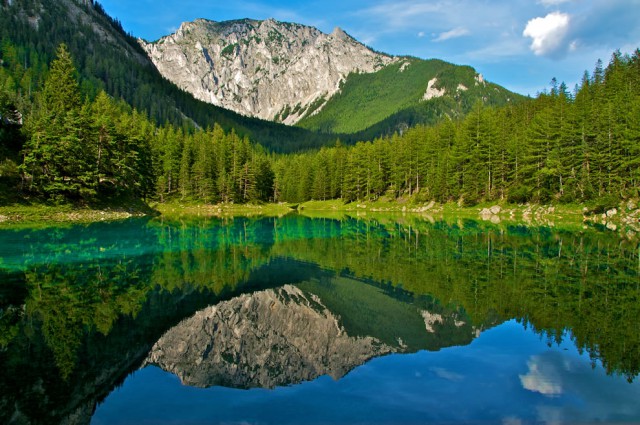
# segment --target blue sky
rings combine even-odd
[[[325,32],[331,32],[337,25],[362,42],[380,51],[395,55],[411,55],[426,59],[435,58],[472,66],[489,80],[519,93],[533,95],[546,88],[553,77],[565,82],[571,87],[580,80],[585,70],[591,71],[599,57],[606,64],[616,48],[627,54],[640,47],[640,0],[320,0],[304,1],[282,0],[267,1],[211,0],[169,0],[163,1],[99,0],[109,14],[121,21],[126,31],[148,40],[155,40],[176,30],[182,22],[202,18],[218,21],[245,18],[263,19],[271,18],[314,26]]]

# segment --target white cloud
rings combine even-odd
[[[570,25],[570,15],[559,12],[553,12],[544,17],[540,17],[530,20],[527,24],[523,32],[523,36],[532,38],[531,49],[535,54],[541,56],[548,55],[550,56],[557,55],[566,49],[565,41]]]
[[[416,35],[420,38],[421,38],[425,36],[425,33],[422,31],[421,31]]]
[[[569,418],[574,423],[611,423],[622,417],[638,417],[640,406],[637,402],[640,396],[640,385],[629,385],[622,379],[612,379],[600,365],[593,369],[587,354],[579,355],[574,347],[574,353],[559,350],[549,350],[530,357],[527,362],[528,370],[527,375],[519,375],[522,386],[527,390],[541,394],[548,398],[564,396],[574,400],[580,400],[580,409],[546,401],[536,402],[530,406],[536,409],[539,423],[548,424],[566,423]]]
[[[533,392],[537,392],[546,396],[556,396],[562,394],[563,390],[560,379],[560,374],[556,365],[550,362],[546,362],[541,356],[533,356],[528,362],[529,372],[525,375],[519,376],[523,388]]]
[[[470,34],[469,30],[463,27],[453,28],[452,30],[440,33],[433,41],[437,42],[441,42],[447,40],[464,36]]]

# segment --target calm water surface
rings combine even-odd
[[[187,424],[373,423],[382,424],[461,423],[640,423],[640,253],[637,244],[595,229],[563,229],[492,224],[458,220],[431,222],[417,218],[375,219],[313,219],[291,214],[282,218],[197,219],[180,221],[138,219],[105,224],[37,229],[0,230],[0,423]]]

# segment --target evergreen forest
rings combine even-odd
[[[585,72],[580,85],[569,91],[565,84],[552,79],[550,90],[527,102],[496,108],[477,103],[465,118],[457,121],[447,120],[433,126],[417,126],[401,134],[360,143],[352,147],[337,146],[310,153],[277,157],[274,163],[277,196],[288,201],[341,198],[348,201],[415,196],[424,201],[461,201],[466,205],[473,205],[481,201],[507,200],[514,203],[537,202],[580,202],[608,198],[618,199],[638,196],[640,148],[640,50],[631,55],[623,55],[615,51],[606,69],[599,60],[592,74]]]
[[[580,85],[571,90],[554,79],[549,90],[533,99],[503,107],[493,107],[477,102],[466,117],[458,120],[447,119],[433,126],[416,126],[400,134],[349,145],[337,142],[332,146],[291,154],[277,154],[257,144],[248,137],[218,125],[194,129],[167,123],[160,125],[132,106],[99,90],[95,96],[87,96],[68,47],[61,44],[51,64],[24,68],[20,50],[7,41],[3,43],[0,73],[0,179],[5,203],[22,199],[85,203],[121,195],[149,200],[181,199],[202,202],[300,202],[310,200],[341,199],[345,201],[410,198],[422,201],[457,201],[470,206],[482,201],[537,202],[583,202],[602,199],[616,203],[621,199],[638,196],[640,167],[640,49],[628,56],[615,51],[606,67],[600,60],[591,74],[585,72]]]

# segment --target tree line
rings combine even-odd
[[[119,193],[146,199],[178,198],[202,202],[301,202],[309,200],[342,199],[346,201],[411,198],[420,201],[457,201],[469,206],[481,201],[538,202],[582,202],[597,199],[637,198],[640,167],[640,49],[629,55],[614,53],[606,69],[599,60],[591,76],[586,71],[581,83],[571,93],[564,84],[553,80],[550,90],[529,101],[503,107],[487,107],[479,101],[463,120],[446,120],[434,126],[417,126],[403,133],[349,146],[337,142],[334,146],[296,154],[274,154],[231,131],[224,131],[219,125],[193,131],[169,124],[158,126],[141,113],[101,91],[94,97],[83,97],[77,73],[67,48],[62,44],[38,92],[25,99],[23,85],[15,82],[15,64],[5,52],[0,74],[0,143],[4,158],[3,170],[13,170],[21,193],[56,199],[89,200]],[[26,105],[22,129],[18,134],[8,118],[17,113],[18,105]]]

